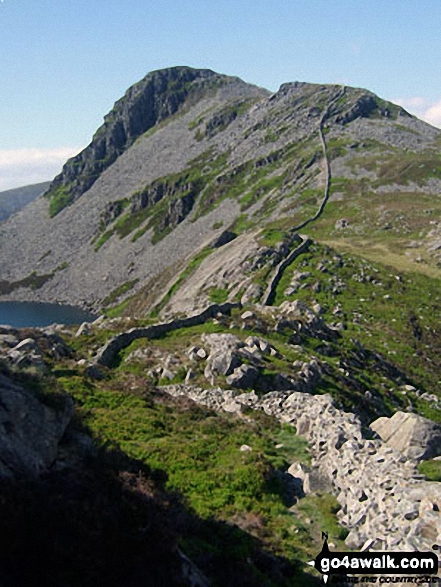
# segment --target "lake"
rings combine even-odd
[[[26,327],[44,327],[55,323],[68,325],[94,321],[98,316],[77,307],[66,305],[48,303],[26,302],[0,302],[0,325],[7,325],[19,328]]]

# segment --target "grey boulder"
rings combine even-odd
[[[400,452],[409,459],[420,460],[430,459],[435,457],[441,455],[441,427],[427,419],[415,414],[398,411],[390,418],[382,417],[374,421],[370,426],[388,446]]]
[[[59,443],[69,423],[73,413],[73,401],[66,396],[60,404],[59,408],[55,410],[43,404],[34,396],[16,384],[6,376],[0,374],[0,478],[5,477],[14,478],[28,476],[34,477],[42,472],[53,463],[57,455]]]

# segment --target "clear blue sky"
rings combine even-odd
[[[20,162],[20,153],[28,156],[29,166],[43,162],[45,153],[53,157],[86,145],[105,114],[128,87],[152,70],[175,65],[202,67],[232,75],[275,91],[283,82],[296,80],[344,84],[365,87],[388,99],[398,99],[410,110],[441,126],[441,0],[386,0],[370,2],[363,0],[128,0],[0,0],[0,130],[0,189],[23,180],[12,178],[11,169]]]

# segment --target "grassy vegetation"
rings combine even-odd
[[[251,189],[243,196],[239,200],[241,206],[241,210],[247,209],[265,195],[272,191],[277,189],[283,186],[285,179],[285,174],[283,173],[280,175],[275,175],[268,177],[264,177],[253,184]]]
[[[441,156],[432,150],[419,153],[409,152],[388,147],[388,152],[384,152],[384,145],[382,154],[374,152],[370,155],[362,155],[352,157],[349,163],[352,170],[359,168],[376,173],[377,179],[373,180],[373,187],[386,184],[386,185],[396,183],[401,185],[405,185],[412,181],[418,185],[423,185],[431,178],[441,178]],[[374,143],[371,147],[374,147],[377,151],[378,145]]]
[[[208,293],[209,300],[214,303],[216,303],[220,304],[226,302],[230,293],[224,288],[211,288]]]
[[[288,188],[295,175],[293,167],[296,173],[301,169],[303,174],[304,167],[310,167],[317,157],[317,144],[313,138],[309,137],[303,141],[297,141],[286,145],[269,153],[266,157],[248,161],[216,176],[216,181],[207,186],[199,199],[196,217],[197,218],[211,211],[221,202],[228,198],[239,200],[242,210],[245,210],[272,191],[278,196],[282,188]],[[268,216],[268,202],[262,212],[262,216]]]
[[[36,271],[32,271],[29,275],[19,280],[12,282],[5,280],[0,280],[0,294],[7,295],[20,288],[28,288],[32,290],[37,290],[44,286],[46,282],[50,280],[54,276],[56,272],[65,270],[69,265],[69,263],[65,261],[59,265],[49,273],[39,275]]]
[[[277,132],[272,129],[268,129],[266,133],[264,138],[264,142],[267,143],[277,142],[278,138],[279,140],[279,136],[278,132]]]
[[[378,118],[383,116],[386,111],[388,112],[388,118],[392,120],[396,120],[398,118],[399,114],[402,110],[401,107],[391,102],[382,99],[378,97],[375,97],[378,109],[370,113],[370,118]]]
[[[97,239],[94,249],[96,253],[107,241],[108,241],[113,234],[114,234],[112,230],[108,230]]]
[[[326,140],[327,152],[328,157],[331,161],[336,158],[344,156],[347,152],[347,150],[352,141],[350,139],[340,138],[332,138]]]
[[[51,190],[46,193],[45,197],[49,199],[49,211],[50,217],[53,217],[59,213],[59,212],[72,202],[72,197],[68,187],[60,185],[51,189]]]
[[[28,288],[32,290],[36,290],[42,287],[46,282],[52,278],[57,270],[65,268],[66,267],[60,267],[48,274],[39,275],[33,270],[29,275],[22,279],[14,282],[10,282],[5,280],[0,280],[0,294],[5,295],[9,294],[18,289],[23,288]]]
[[[133,242],[145,234],[149,229],[153,229],[152,243],[156,243],[163,238],[173,229],[170,220],[173,202],[180,198],[184,198],[191,195],[195,198],[207,187],[225,163],[226,154],[216,157],[211,149],[189,162],[188,167],[181,172],[162,177],[146,185],[143,189],[136,192],[130,198],[115,202],[114,205],[123,202],[121,213],[126,210],[98,239],[95,245],[96,252],[114,233],[122,239],[131,234]],[[127,210],[131,202],[135,211]],[[145,199],[145,205],[138,204]]]
[[[343,320],[347,328],[341,333],[340,352],[349,357],[354,340],[360,341],[364,347],[380,354],[406,374],[409,381],[422,391],[434,392],[439,386],[441,331],[431,317],[441,309],[440,280],[415,273],[402,273],[378,263],[371,262],[349,253],[339,253],[326,246],[315,244],[310,251],[302,255],[292,267],[287,269],[278,286],[275,303],[279,304],[286,299],[285,291],[289,285],[294,271],[306,272],[309,276],[302,283],[302,287],[287,298],[301,300],[310,305],[316,301],[322,306],[324,319],[330,323]],[[365,360],[359,371],[361,389],[376,389],[389,409],[394,410],[400,405],[406,407],[409,401],[424,415],[441,422],[441,412],[414,394],[402,395],[398,384],[390,384],[369,369],[369,362]],[[333,313],[338,304],[341,308],[337,317]],[[330,356],[327,360],[332,366],[333,360]],[[352,403],[357,393],[354,389]]]
[[[252,558],[254,540],[274,555],[292,561],[306,561],[317,549],[321,530],[329,531],[337,539],[341,530],[335,528],[335,503],[323,508],[319,518],[316,511],[312,516],[314,522],[306,521],[288,512],[284,488],[276,471],[277,467],[286,465],[285,457],[302,461],[309,459],[304,442],[287,425],[282,428],[272,419],[260,413],[248,412],[246,421],[224,414],[218,414],[183,400],[176,400],[148,390],[143,382],[132,375],[121,374],[104,383],[92,382],[78,375],[67,377],[60,376],[59,384],[74,397],[82,426],[87,426],[98,443],[109,448],[121,450],[130,458],[141,462],[152,470],[166,473],[165,490],[182,494],[187,505],[198,518],[212,523],[232,521],[244,534],[235,547],[234,560]],[[192,532],[183,531],[180,538],[187,554],[201,556],[201,551],[211,552],[208,542],[194,527]],[[279,580],[278,585],[290,586],[297,584],[294,578]],[[220,541],[222,535],[218,530],[211,540]],[[249,445],[253,450],[240,451],[241,445]],[[274,446],[281,441],[284,445],[280,450]],[[305,576],[305,585],[310,583]]]
[[[256,225],[256,221],[249,219],[247,214],[240,214],[236,219],[230,229],[235,233],[240,234],[246,232],[252,228]]]
[[[311,459],[307,446],[303,438],[297,435],[294,426],[287,424],[283,424],[278,432],[274,435],[275,444],[281,448],[277,449],[277,455],[283,459],[283,463],[280,463],[280,468],[293,463],[294,461],[309,464]]]
[[[232,104],[227,105],[216,112],[213,115],[206,123],[204,133],[198,128],[199,136],[198,140],[205,136],[209,136],[211,138],[224,130],[239,116],[245,113],[259,98],[250,98],[248,99],[240,100]]]
[[[129,291],[138,283],[139,279],[137,277],[136,279],[127,281],[116,288],[104,299],[102,303],[104,307],[109,306],[114,303],[117,299]]]
[[[428,461],[423,461],[419,463],[418,468],[419,472],[425,475],[428,481],[432,481],[441,482],[441,461],[437,460],[430,460]]]
[[[110,318],[114,318],[122,316],[129,305],[130,303],[130,299],[125,299],[127,300],[124,300],[118,304],[112,307],[106,308],[106,312],[105,310],[106,315]]]
[[[322,216],[308,227],[309,234],[314,238],[347,250],[351,250],[375,261],[382,261],[401,270],[410,270],[441,277],[436,256],[428,250],[428,234],[433,228],[433,224],[441,213],[441,204],[438,198],[418,190],[415,185],[424,186],[429,179],[441,179],[441,158],[432,152],[408,153],[390,148],[384,153],[380,153],[378,145],[373,145],[374,153],[361,156],[353,155],[350,160],[351,171],[357,178],[334,177],[331,182],[330,199]],[[343,229],[337,223],[342,219],[347,222]],[[370,172],[370,176],[360,176],[364,171]],[[382,190],[378,191],[379,186],[384,186]]]
[[[278,225],[274,226],[269,225],[259,234],[259,241],[263,246],[272,247],[281,242],[286,238],[286,231],[279,226]]]

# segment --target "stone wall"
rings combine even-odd
[[[432,545],[441,543],[441,484],[427,481],[417,472],[417,462],[409,459],[380,440],[364,438],[361,422],[354,414],[344,412],[338,409],[329,395],[315,395],[289,391],[273,391],[259,398],[255,392],[243,393],[218,388],[204,389],[187,385],[169,385],[162,389],[173,395],[184,395],[212,409],[239,413],[243,406],[260,409],[276,417],[279,421],[292,424],[308,441],[313,459],[312,470],[317,476],[323,478],[341,506],[339,513],[340,523],[350,531],[345,544],[356,550],[366,549],[395,551],[432,550]]]
[[[292,251],[290,253],[286,258],[278,264],[271,278],[262,300],[262,305],[271,305],[274,298],[277,286],[286,268],[300,255],[308,249],[312,242],[310,238],[303,238],[302,244]]]
[[[104,366],[110,366],[116,358],[120,351],[130,345],[133,341],[141,338],[152,339],[157,338],[169,332],[182,328],[186,328],[202,324],[208,320],[213,318],[218,314],[229,314],[232,309],[241,307],[241,303],[226,303],[222,304],[213,304],[200,313],[187,318],[175,319],[168,322],[150,326],[143,328],[133,328],[110,339],[104,346],[100,348],[95,357],[94,362]]]

